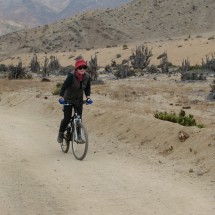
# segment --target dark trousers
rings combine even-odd
[[[60,124],[59,132],[64,132],[66,130],[67,126],[69,123],[72,115],[73,109],[73,107],[71,106],[67,106],[65,105],[63,109],[64,114],[64,118],[62,120]],[[83,104],[81,104],[77,106],[76,109],[78,115],[82,118],[82,116]]]

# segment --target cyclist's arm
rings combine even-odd
[[[73,75],[70,73],[69,73],[61,88],[60,92],[60,96],[63,97],[64,95],[65,90],[69,87],[69,84],[70,86],[73,80]]]
[[[84,89],[86,97],[86,98],[90,98],[91,90],[91,82],[89,77],[85,90]]]

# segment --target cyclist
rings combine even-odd
[[[77,106],[77,112],[80,117],[82,117],[83,103],[83,97],[85,93],[85,95],[87,99],[86,103],[91,105],[92,101],[90,97],[91,91],[91,85],[89,73],[86,72],[87,67],[87,63],[84,59],[80,58],[82,59],[77,59],[75,63],[75,67],[74,71],[70,72],[69,73],[61,88],[60,93],[60,97],[59,101],[61,104],[63,100],[64,103],[71,103]],[[68,105],[64,105],[63,111],[64,113],[64,117],[61,121],[57,140],[60,144],[61,143],[63,142],[64,132],[66,128],[70,121],[72,113],[72,106]],[[78,133],[78,141],[82,142],[80,135],[79,130]]]

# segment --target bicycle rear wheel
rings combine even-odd
[[[84,125],[80,122],[79,124],[78,122],[77,129],[79,129],[81,136],[81,142],[77,142],[75,139],[75,133],[74,128],[73,128],[71,144],[72,144],[72,150],[74,155],[77,160],[83,160],[85,157],[87,153],[88,149],[88,133]]]

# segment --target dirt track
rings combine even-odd
[[[163,215],[211,215],[215,213],[214,183],[206,178],[190,177],[181,172],[176,171],[178,159],[172,160],[157,154],[150,147],[140,150],[135,143],[133,145],[119,138],[120,134],[115,131],[111,133],[106,129],[112,125],[93,123],[92,119],[101,115],[106,112],[110,113],[99,96],[94,95],[94,105],[85,109],[86,123],[90,136],[90,147],[86,159],[82,162],[75,160],[71,153],[65,154],[61,152],[60,147],[56,141],[59,120],[61,119],[61,111],[58,104],[53,104],[56,98],[48,94],[48,101],[42,98],[36,101],[35,96],[38,92],[34,86],[30,89],[22,89],[19,93],[6,91],[1,94],[0,111],[0,161],[0,210],[2,215],[54,215],[88,215],[144,215],[150,215],[154,214]],[[119,104],[113,101],[107,105],[118,113]],[[122,118],[123,114],[118,116]]]

